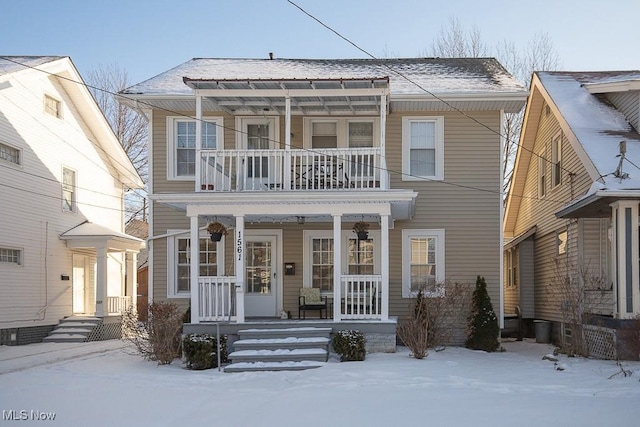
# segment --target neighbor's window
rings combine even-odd
[[[546,193],[546,169],[545,167],[546,161],[542,153],[538,158],[538,197],[544,197]]]
[[[63,168],[62,187],[62,208],[64,212],[75,212],[77,205],[76,173],[76,172],[68,168]]]
[[[5,263],[10,264],[21,265],[21,250],[8,248],[0,248],[0,263]]]
[[[557,232],[556,237],[557,255],[561,255],[566,253],[567,249],[567,244],[568,234],[566,230],[562,231]]]
[[[414,297],[421,290],[428,296],[441,296],[443,291],[444,277],[444,230],[417,230],[403,229],[402,255],[403,297]]]
[[[426,178],[438,180],[444,179],[444,117],[404,117],[402,122],[403,180],[417,180],[421,178]]]
[[[507,278],[507,287],[517,287],[517,250],[514,248],[507,250],[506,260]]]
[[[21,164],[20,150],[2,143],[0,143],[0,159],[5,161],[19,165]]]
[[[175,179],[191,179],[195,177],[196,161],[196,120],[190,119],[176,118],[168,118],[169,169],[168,174],[169,177]],[[210,150],[218,149],[223,137],[222,126],[222,118],[209,118],[208,116],[202,124],[202,128],[201,149]]]
[[[170,267],[169,276],[168,296],[174,296],[185,297],[190,294],[190,261],[191,257],[190,238],[186,234],[170,238],[168,247],[169,258],[174,260]],[[199,276],[218,276],[218,263],[217,242],[213,242],[208,236],[201,236],[199,240]]]
[[[61,101],[58,100],[48,95],[44,95],[44,109],[45,113],[49,114],[55,117],[60,118],[62,117],[61,105]]]
[[[562,138],[561,133],[552,139],[552,187],[555,187],[561,184],[562,178]]]

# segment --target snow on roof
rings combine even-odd
[[[604,181],[604,188],[613,189],[631,189],[640,188],[640,170],[630,162],[640,166],[640,134],[632,127],[623,114],[600,96],[591,94],[583,85],[588,83],[617,82],[640,77],[640,71],[630,71],[626,72],[537,72],[538,77],[554,103],[591,160]],[[619,145],[622,140],[627,141],[626,157],[629,161],[623,162],[622,171],[629,174],[629,178],[623,179],[612,176],[619,164]]]
[[[61,234],[62,239],[84,238],[91,237],[118,238],[136,242],[143,242],[143,240],[133,236],[113,230],[107,227],[94,223],[89,222],[87,221]]]
[[[232,59],[195,58],[174,68],[124,90],[123,94],[165,95],[192,95],[193,91],[183,83],[183,78],[220,80],[237,79],[249,80],[262,79],[347,79],[389,76],[391,95],[414,94],[423,94],[424,90],[420,89],[416,84],[431,92],[438,93],[504,93],[525,91],[524,87],[493,58],[422,58],[400,59]]]
[[[34,67],[63,58],[62,56],[0,56],[0,75],[2,75],[24,70],[28,67]]]

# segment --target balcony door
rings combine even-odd
[[[277,161],[275,156],[270,155],[269,150],[273,150],[277,148],[277,137],[276,128],[277,124],[275,118],[267,117],[260,118],[241,118],[241,128],[242,130],[240,148],[250,152],[243,159],[244,167],[245,189],[260,190],[276,182],[277,171],[276,166]],[[249,151],[256,151],[255,155]]]

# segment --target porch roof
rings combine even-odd
[[[68,248],[94,248],[105,247],[108,251],[123,252],[138,252],[146,246],[143,240],[127,234],[115,231],[107,227],[87,221],[61,234],[60,239],[66,241]]]

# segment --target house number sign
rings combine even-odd
[[[236,249],[238,256],[238,261],[241,261],[242,259],[243,245],[242,236],[242,232],[240,231],[238,231],[238,235],[236,243],[237,247]]]

